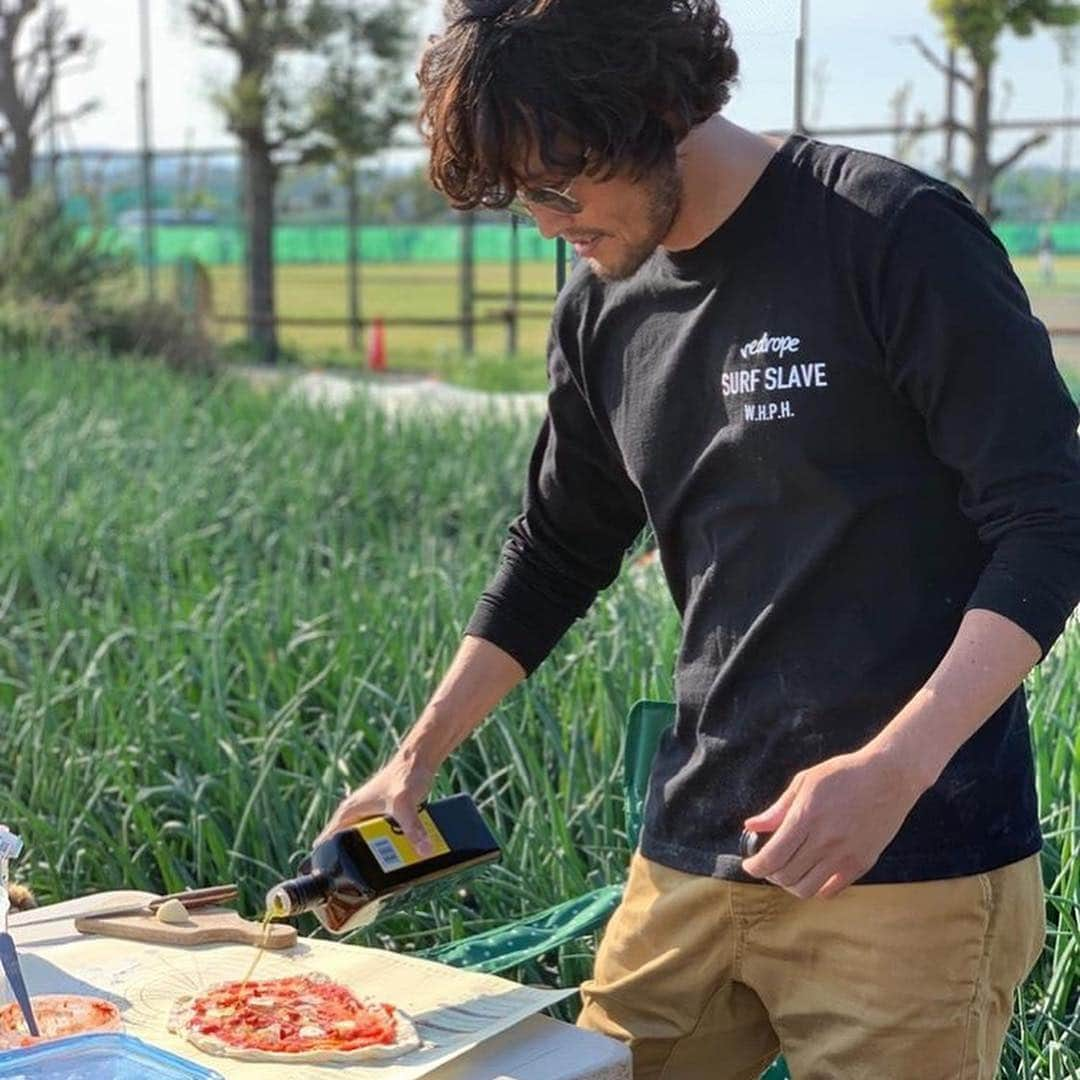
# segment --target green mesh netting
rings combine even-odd
[[[456,262],[461,255],[462,229],[453,225],[425,226],[371,226],[360,229],[361,260],[374,263],[432,262]],[[157,226],[155,240],[158,262],[169,263],[182,256],[192,256],[210,265],[235,264],[243,260],[245,241],[241,226],[173,226]],[[278,225],[274,235],[275,262],[286,264],[343,264],[347,258],[347,227],[334,225]],[[474,258],[484,262],[508,262],[511,248],[511,227],[500,224],[485,224],[474,227]],[[554,260],[556,242],[544,239],[534,228],[518,229],[518,248],[522,261]],[[138,227],[110,229],[116,244],[140,253],[140,231]]]
[[[1080,222],[1059,222],[1048,227],[1033,223],[1004,223],[994,225],[995,232],[1002,241],[1011,255],[1015,256],[1032,255],[1038,251],[1044,233],[1049,232],[1053,242],[1053,250],[1059,254],[1080,254]]]
[[[361,260],[372,263],[455,262],[461,257],[462,230],[456,225],[424,226],[371,226],[360,229]],[[244,259],[244,233],[241,226],[160,226],[154,231],[158,262],[170,263],[183,256],[192,256],[209,265],[238,264]],[[275,261],[282,264],[343,264],[347,257],[347,227],[339,225],[278,225],[274,234]],[[507,262],[510,256],[511,230],[509,224],[482,224],[474,229],[474,258],[480,262]],[[1043,225],[1005,222],[996,225],[994,229],[1013,257],[1037,253]],[[518,229],[518,247],[522,261],[554,260],[555,241],[544,239],[534,228],[525,227]],[[1080,254],[1080,222],[1061,222],[1050,227],[1056,254]],[[139,228],[111,228],[115,243],[141,254]]]

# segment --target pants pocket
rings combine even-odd
[[[1007,886],[1013,888],[1017,894],[1017,907],[1018,929],[1025,931],[1024,938],[1029,944],[1023,957],[1017,979],[1017,985],[1023,982],[1034,968],[1044,950],[1047,930],[1045,889],[1043,885],[1040,856],[1036,854],[1021,862],[1000,869],[1007,875],[1012,872],[1013,881]]]

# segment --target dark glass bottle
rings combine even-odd
[[[279,918],[311,911],[329,931],[339,934],[367,925],[406,892],[499,858],[500,849],[469,794],[461,794],[427,803],[419,813],[432,844],[432,854],[421,857],[391,818],[372,818],[338,832],[316,847],[299,868],[299,875],[270,889],[266,897],[267,912]]]

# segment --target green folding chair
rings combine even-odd
[[[510,923],[463,939],[424,951],[420,955],[449,965],[486,973],[496,973],[523,963],[603,926],[619,902],[625,885],[621,883],[601,887]],[[627,838],[631,849],[636,847],[641,828],[644,802],[653,760],[661,737],[674,720],[675,706],[669,702],[640,700],[630,710],[624,742],[624,788]],[[762,1075],[761,1080],[789,1080],[789,1072],[781,1056]]]

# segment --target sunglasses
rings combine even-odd
[[[581,202],[571,194],[571,189],[577,178],[573,177],[561,191],[550,187],[530,187],[520,188],[515,198],[507,208],[512,212],[529,217],[533,217],[533,208],[537,207],[563,214],[574,215],[581,213],[583,208]]]

